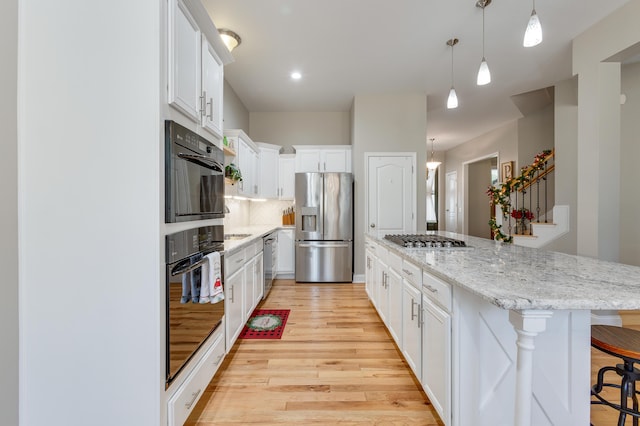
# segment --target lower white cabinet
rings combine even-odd
[[[294,234],[295,230],[292,228],[278,230],[277,243],[277,276],[284,278],[293,277],[295,270],[295,257]]]
[[[398,272],[390,266],[388,272],[387,280],[388,292],[388,309],[387,326],[390,333],[401,351],[403,347],[402,342],[402,324],[403,320],[402,315],[402,299],[403,291],[402,278]]]
[[[256,241],[240,249],[225,257],[225,278],[224,282],[225,298],[225,311],[227,336],[226,343],[228,352],[237,339],[249,317],[262,298],[264,282],[263,277],[263,243],[261,238]]]
[[[445,424],[449,426],[451,415],[451,315],[438,306],[428,297],[423,295],[422,304],[422,314],[424,319],[422,331],[422,385],[432,404]]]
[[[185,380],[169,398],[167,402],[167,417],[169,426],[179,426],[183,425],[216,372],[224,359],[225,351],[224,327],[219,327],[210,338],[214,341],[206,350],[205,354],[193,370]]]
[[[253,283],[253,295],[254,299],[252,311],[255,309],[260,300],[262,300],[264,289],[264,267],[263,252],[261,252],[254,258],[253,271],[254,278]]]
[[[421,306],[422,296],[421,292],[405,279],[403,281],[402,308],[402,352],[407,362],[415,374],[416,378],[421,379],[421,370],[422,364],[421,359],[422,351],[421,342],[422,338],[421,323]]]
[[[243,306],[244,286],[244,270],[241,268],[231,275],[225,278],[224,284],[225,298],[226,340],[227,352],[230,351],[237,338],[242,330],[245,323],[245,318]]]
[[[388,265],[383,261],[384,257],[380,257],[378,260],[378,266],[377,270],[378,278],[378,284],[379,286],[377,296],[378,294],[378,302],[377,307],[379,316],[388,328],[389,299],[388,286]]]

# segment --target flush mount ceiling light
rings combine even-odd
[[[291,73],[290,76],[293,80],[297,80],[301,79],[302,76],[300,72],[296,71],[295,71]]]
[[[235,48],[241,44],[241,39],[239,35],[232,31],[227,29],[219,29],[219,33],[221,38],[223,42],[226,46],[230,53]]]
[[[454,86],[453,61],[453,47],[460,41],[456,38],[452,38],[445,43],[451,47],[451,87],[447,101],[447,109],[453,109],[458,107],[458,100],[456,92]]]
[[[477,76],[477,85],[485,85],[491,82],[491,76],[489,68],[485,56],[485,7],[491,4],[491,0],[477,0],[476,6],[482,9],[482,59]]]
[[[532,11],[525,33],[523,43],[523,47],[532,47],[537,45],[541,43],[543,38],[541,24],[535,9],[535,0],[533,0],[533,7]]]
[[[435,161],[434,148],[433,149],[435,138],[430,138],[429,141],[430,140],[432,145],[431,150],[431,161],[428,161],[426,164],[427,169],[433,171],[437,169],[437,167],[442,163],[438,161]]]

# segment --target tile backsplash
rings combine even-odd
[[[270,200],[263,202],[257,202],[246,200],[226,199],[225,201],[230,212],[226,214],[223,222],[225,227],[225,232],[233,232],[234,228],[252,225],[282,225],[282,214],[285,209],[294,205],[293,201]]]

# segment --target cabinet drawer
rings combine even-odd
[[[252,244],[248,244],[245,248],[245,256],[247,260],[248,260],[254,257],[256,253],[256,244],[254,243],[250,243]]]
[[[186,420],[205,390],[223,360],[225,352],[224,326],[224,323],[212,336],[214,342],[206,351],[203,357],[193,370],[168,401],[168,410],[167,414],[169,426],[178,426],[183,425]]]
[[[402,265],[402,274],[403,278],[410,282],[412,285],[418,289],[421,289],[422,281],[422,272],[421,268],[409,262],[403,260]]]
[[[243,267],[247,260],[245,253],[245,249],[241,249],[229,255],[225,255],[225,278],[230,276]]]
[[[401,273],[402,269],[402,258],[399,256],[389,251],[386,259],[389,267],[393,269],[399,274]]]
[[[378,247],[380,247],[377,244],[371,241],[367,240],[365,240],[365,248],[371,251],[372,251],[373,254],[376,254],[377,248]]]
[[[452,290],[451,285],[427,273],[423,273],[422,290],[424,295],[430,299],[450,313],[452,300]]]
[[[254,247],[254,255],[259,253],[263,251],[263,240],[264,239],[260,238],[255,242]]]

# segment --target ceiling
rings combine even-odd
[[[425,93],[427,101],[427,138],[436,138],[437,150],[448,149],[523,116],[516,104],[523,104],[523,95],[514,103],[511,97],[551,86],[557,82],[571,77],[571,40],[629,0],[537,0],[536,9],[542,24],[544,41],[531,49],[521,46],[524,32],[533,4],[528,0],[495,0],[485,9],[485,55],[492,74],[492,82],[485,86],[475,86],[476,74],[482,58],[482,9],[476,7],[474,0],[321,0],[202,0],[217,27],[231,29],[240,35],[242,43],[233,53],[235,61],[225,67],[225,78],[250,112],[303,112],[348,111],[355,96],[360,94]],[[460,105],[457,109],[447,110],[445,104],[451,82],[451,49],[445,42],[454,36],[461,41],[454,48],[454,82]],[[303,77],[295,82],[289,76],[294,69],[300,71]]]

